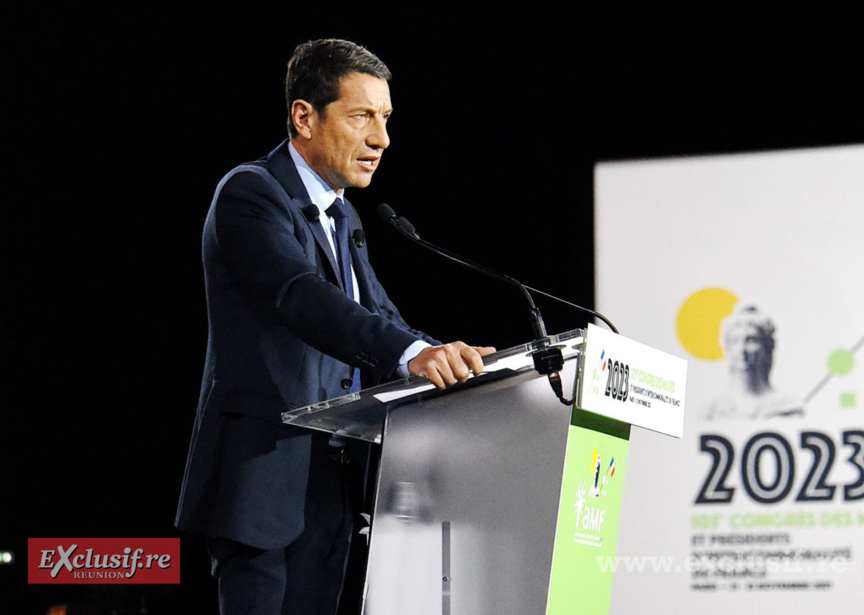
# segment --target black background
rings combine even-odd
[[[2,245],[0,435],[0,547],[15,551],[16,564],[0,568],[0,611],[42,613],[52,603],[95,604],[105,611],[138,612],[144,599],[151,613],[212,613],[214,592],[199,541],[183,538],[183,583],[179,586],[125,588],[26,586],[26,537],[176,536],[173,518],[198,392],[207,333],[199,245],[202,224],[215,184],[230,167],[268,153],[285,136],[284,65],[295,45],[311,38],[341,36],[366,45],[389,65],[394,75],[390,147],[370,189],[349,194],[363,217],[379,276],[409,321],[437,337],[505,347],[526,341],[531,335],[521,298],[514,290],[423,253],[377,219],[375,207],[384,200],[413,222],[423,237],[531,284],[591,308],[593,301],[592,172],[597,161],[821,146],[864,142],[861,87],[862,45],[857,19],[786,6],[783,11],[699,7],[685,11],[659,7],[602,9],[570,3],[556,8],[539,3],[438,5],[394,10],[375,4],[150,2],[131,0],[97,8],[74,2],[5,2],[0,17],[0,239]],[[538,298],[551,333],[585,325],[585,315]]]

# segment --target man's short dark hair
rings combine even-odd
[[[289,118],[288,125],[289,133],[292,138],[296,136],[296,130],[290,116],[293,102],[299,99],[305,100],[318,112],[324,114],[326,106],[338,99],[341,78],[352,72],[367,74],[388,81],[392,76],[386,65],[376,56],[363,47],[350,41],[335,39],[322,39],[303,43],[296,48],[288,63],[285,84]]]

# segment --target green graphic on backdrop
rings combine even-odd
[[[629,426],[575,409],[567,443],[547,609],[547,615],[600,615],[608,612],[611,595],[613,562],[615,558],[623,483],[627,462]]]
[[[864,345],[864,338],[860,338],[850,349],[838,349],[830,353],[827,361],[828,373],[804,398],[805,402],[810,403],[817,395],[832,379],[845,377],[852,373],[855,367],[855,355]],[[846,409],[856,408],[857,403],[857,397],[854,391],[845,391],[840,393],[839,406]]]

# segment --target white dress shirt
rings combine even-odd
[[[344,189],[334,190],[314,171],[302,157],[289,140],[288,148],[292,159],[309,197],[319,210],[319,222],[322,226],[328,239],[334,258],[338,261],[335,239],[335,228],[333,219],[325,212],[337,198],[343,198]],[[422,340],[417,340],[404,351],[400,359],[397,371],[401,377],[409,377],[407,363],[419,354],[422,350],[431,345]],[[360,293],[356,275],[352,265],[351,272],[355,301],[359,302]]]

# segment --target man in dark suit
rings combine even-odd
[[[358,386],[358,371],[365,387],[394,374],[424,376],[441,388],[482,372],[482,356],[493,349],[471,347],[463,343],[442,344],[408,326],[384,291],[369,264],[366,244],[353,233],[362,227],[356,212],[342,197],[345,187],[367,187],[389,142],[386,125],[391,109],[387,66],[365,49],[347,41],[321,40],[299,46],[289,62],[286,83],[290,138],[263,159],[234,168],[218,185],[205,225],[203,245],[209,326],[209,338],[201,393],[176,521],[178,528],[205,535],[219,589],[221,613],[335,614],[341,587],[353,513],[343,451],[334,449],[327,436],[284,425],[280,418],[283,411],[342,395]],[[339,242],[340,224],[355,241]]]

